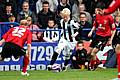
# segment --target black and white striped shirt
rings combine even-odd
[[[78,30],[79,26],[74,20],[68,20],[66,23],[62,18],[60,22],[62,29],[61,33],[62,31],[62,37],[67,40],[71,42],[72,42],[76,41],[74,37],[71,36],[75,33],[74,30],[76,27]]]

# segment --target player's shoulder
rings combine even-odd
[[[106,16],[109,18],[111,18],[115,17],[111,14]]]

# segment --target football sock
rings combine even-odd
[[[68,60],[65,60],[64,66],[67,66],[70,60],[71,59],[66,59]]]
[[[22,72],[26,73],[25,72],[27,71],[27,67],[29,63],[29,58],[26,56],[25,55],[23,61],[23,65]]]
[[[120,78],[120,53],[117,54],[117,58],[118,70],[118,78]]]
[[[97,60],[91,60],[90,62],[92,70],[94,66],[95,66],[96,62],[96,61]]]
[[[58,54],[59,53],[55,52],[54,53],[52,57],[52,61],[51,59],[50,65],[53,65],[55,62],[57,58]]]

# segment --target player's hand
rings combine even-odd
[[[76,57],[74,55],[72,59],[75,60],[76,60]]]
[[[77,37],[73,34],[73,35],[70,36],[76,38],[74,37]]]
[[[0,47],[3,43],[2,40],[1,42],[0,40]]]
[[[108,46],[111,46],[112,44],[112,40],[109,40],[108,42]]]
[[[88,34],[88,37],[91,37],[92,36],[92,32],[91,30]]]

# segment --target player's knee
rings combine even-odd
[[[59,54],[61,53],[61,49],[56,49],[55,52]]]
[[[115,49],[116,53],[120,53],[120,44],[118,44]]]

